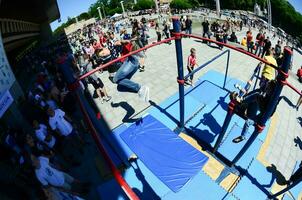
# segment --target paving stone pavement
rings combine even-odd
[[[279,105],[276,112],[277,116],[277,123],[274,136],[266,153],[266,158],[268,162],[274,164],[281,173],[287,178],[289,178],[294,168],[296,162],[300,162],[302,159],[301,149],[295,143],[293,139],[297,137],[302,138],[301,125],[296,118],[301,117],[301,111],[296,111],[290,104],[296,104],[299,96],[293,91],[286,87],[282,90],[282,95],[286,96],[288,100],[282,100]],[[164,44],[147,50],[146,67],[146,72],[138,72],[133,76],[132,80],[143,85],[147,85],[150,89],[150,99],[156,103],[159,104],[167,98],[179,91],[177,82],[176,84],[177,70],[175,48],[174,41],[172,45]],[[95,99],[95,102],[101,111],[102,115],[112,129],[124,122],[130,122],[146,113],[145,109],[149,106],[149,103],[144,103],[140,101],[137,94],[132,93],[118,92],[116,86],[108,78],[108,73],[104,72],[98,75],[103,81],[110,96],[112,96],[112,101],[101,104],[101,100]],[[258,61],[240,53],[231,50],[229,76],[235,77],[243,81],[247,81],[258,62]],[[183,47],[184,67],[186,64],[186,59],[189,54],[190,48],[194,47],[197,51],[197,56],[198,64],[204,63],[221,52],[219,49],[210,47],[192,39],[186,38],[182,40]],[[215,70],[224,73],[226,64],[226,54],[204,69],[200,71],[195,75],[196,79],[210,70]],[[294,51],[294,57],[292,73],[288,80],[300,90],[301,85],[297,80],[294,74],[302,63],[302,56]],[[201,33],[201,27],[194,27],[193,32],[197,33]],[[238,36],[240,40],[245,35],[246,27]],[[151,37],[155,37],[155,32],[152,28],[150,32]],[[186,66],[183,71],[187,74]],[[274,39],[273,45],[277,42]],[[257,35],[256,30],[253,35]],[[90,90],[92,93],[92,86]]]

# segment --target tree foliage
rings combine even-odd
[[[136,10],[141,10],[150,9],[155,7],[155,2],[152,0],[140,0],[137,2],[138,3],[134,5],[133,9]]]
[[[192,7],[192,5],[190,4],[188,0],[172,0],[170,4],[170,7],[176,9],[188,9]]]

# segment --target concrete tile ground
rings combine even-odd
[[[297,120],[301,115],[301,111],[296,111],[290,104],[296,104],[298,96],[295,92],[286,87],[282,90],[282,94],[288,98],[287,101],[283,100],[280,103],[276,112],[278,116],[276,132],[266,153],[266,158],[268,162],[274,164],[281,173],[288,179],[291,174],[297,161],[302,161],[302,156],[301,149],[295,143],[293,139],[297,137],[302,138],[301,125]],[[143,85],[147,85],[150,89],[150,99],[158,104],[178,91],[178,86],[176,82],[177,72],[175,49],[174,42],[172,45],[164,44],[147,50],[146,67],[146,72],[138,72],[133,76],[132,80]],[[95,102],[107,122],[112,129],[127,121],[132,118],[136,118],[146,113],[145,109],[151,105],[140,101],[137,94],[131,93],[118,92],[115,84],[109,81],[107,72],[98,75],[104,82],[108,92],[112,97],[112,101],[101,104],[101,100],[95,99]],[[229,75],[246,82],[258,63],[256,60],[237,52],[231,50]],[[210,47],[194,40],[186,38],[182,40],[183,47],[184,67],[186,64],[186,59],[189,54],[190,48],[194,47],[197,51],[198,64],[204,63],[221,52],[219,49]],[[225,55],[209,65],[208,67],[202,70],[195,75],[196,78],[201,76],[209,70],[215,70],[224,73],[226,64],[226,55]],[[291,75],[288,80],[300,90],[301,85],[297,80],[294,74],[302,63],[302,55],[294,52],[293,66]],[[244,36],[247,29],[246,28],[240,33],[238,33],[239,41]],[[201,28],[197,26],[193,30],[194,33],[201,33]],[[155,37],[155,30],[150,30],[151,37]],[[254,29],[254,35],[258,34]],[[273,45],[277,42],[274,39]],[[90,88],[91,93],[93,88]]]

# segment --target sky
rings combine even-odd
[[[67,21],[67,17],[73,17],[78,15],[82,13],[83,12],[87,12],[90,5],[96,2],[98,0],[57,0],[61,16],[61,23],[58,22],[58,20],[54,21],[51,25],[52,30],[54,30],[63,23]]]
[[[302,15],[302,1],[300,0],[288,0],[293,6],[296,10],[297,11],[301,13]]]

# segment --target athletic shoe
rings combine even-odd
[[[149,87],[146,87],[145,95],[144,100],[147,104],[149,101],[150,94],[149,93]]]
[[[138,91],[138,95],[141,100],[144,100],[144,98],[146,91],[146,86],[141,86],[140,90]]]
[[[232,142],[235,143],[239,143],[244,140],[245,140],[245,137],[243,136],[238,136],[238,137],[233,139]]]
[[[107,102],[111,100],[112,98],[113,97],[109,96],[104,100]]]
[[[240,85],[237,83],[238,84],[234,84],[234,87],[241,91],[242,90],[241,85]]]

